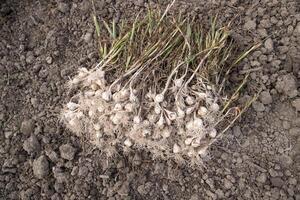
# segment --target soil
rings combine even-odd
[[[247,1],[241,0],[177,1],[173,9],[174,14],[179,10],[186,14],[197,15],[206,23],[212,15],[219,13],[219,22],[228,22],[235,17],[232,35],[242,49],[259,42],[264,44],[241,63],[239,70],[232,74],[232,82],[240,80],[243,75],[250,71],[250,78],[241,100],[245,99],[260,87],[263,91],[259,98],[235,126],[230,129],[224,138],[213,146],[203,168],[193,169],[187,166],[179,166],[171,161],[153,160],[148,152],[135,152],[128,155],[120,154],[112,159],[107,159],[100,150],[65,129],[59,118],[62,107],[70,95],[65,91],[65,83],[76,71],[79,67],[92,67],[98,60],[96,47],[95,32],[91,18],[92,8],[89,0],[60,1],[36,1],[0,0],[0,6],[0,137],[0,199],[107,199],[111,200],[128,199],[186,199],[191,200],[206,199],[279,199],[300,200],[300,87],[300,4],[298,0],[259,0]],[[107,19],[133,19],[139,11],[144,11],[148,3],[154,7],[163,7],[168,3],[149,0],[130,0],[126,1],[114,0],[95,0],[97,15]]]

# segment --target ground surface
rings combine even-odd
[[[140,152],[130,155],[121,155],[113,160],[107,160],[101,151],[76,137],[64,128],[58,117],[61,107],[67,100],[68,96],[64,89],[64,84],[75,72],[80,67],[89,67],[97,62],[97,54],[95,50],[94,30],[91,18],[91,6],[89,1],[41,1],[0,0],[0,7],[0,177],[0,199],[132,199],[276,199],[300,200],[300,100],[299,96],[300,64],[300,4],[298,0],[223,0],[205,1],[197,0],[177,1],[174,9],[202,17],[204,24],[210,14],[220,13],[219,21],[227,21],[239,14],[235,22],[233,36],[242,48],[263,41],[263,45],[241,64],[241,69],[232,75],[232,81],[240,80],[242,74],[251,70],[251,78],[245,91],[244,98],[257,88],[262,87],[263,91],[259,99],[237,124],[231,129],[222,141],[212,147],[210,159],[206,161],[206,168],[199,170],[175,165],[171,162],[155,161],[145,152]],[[109,0],[96,0],[97,15],[107,18],[127,19],[133,17],[149,3],[155,6],[160,5],[156,2]]]

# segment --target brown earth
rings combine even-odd
[[[91,18],[92,7],[89,1],[82,0],[64,1],[48,1],[42,0],[36,1],[0,0],[0,7],[0,134],[0,199],[134,199],[281,199],[300,200],[300,89],[300,2],[296,0],[255,0],[251,1],[237,0],[198,0],[177,1],[173,13],[180,10],[187,14],[197,15],[206,23],[211,15],[219,13],[219,22],[227,22],[237,16],[233,29],[233,38],[244,48],[258,42],[263,42],[262,46],[254,52],[242,63],[239,70],[232,74],[232,82],[239,80],[243,73],[251,71],[251,79],[245,89],[242,99],[259,87],[263,90],[259,98],[237,124],[229,130],[225,137],[211,148],[210,155],[202,169],[192,169],[187,166],[179,166],[172,162],[153,160],[147,152],[136,152],[129,155],[121,154],[113,159],[106,159],[99,149],[95,148],[66,130],[59,119],[61,108],[68,98],[64,83],[71,78],[79,67],[90,67],[98,62],[96,50],[95,32]],[[104,18],[131,19],[149,4],[155,7],[167,4],[149,0],[124,1],[118,0],[95,0],[97,15]]]

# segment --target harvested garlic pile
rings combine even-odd
[[[241,84],[229,99],[224,91],[224,85],[231,68],[250,52],[250,50],[236,59],[231,58],[232,65],[228,66],[229,59],[233,48],[227,27],[217,28],[214,20],[210,31],[201,31],[201,23],[180,17],[176,18],[166,16],[169,5],[163,15],[150,12],[147,17],[136,21],[128,28],[118,27],[120,35],[113,31],[117,29],[117,25],[113,23],[111,28],[106,24],[108,37],[102,40],[110,43],[100,44],[101,62],[93,69],[80,68],[77,75],[69,82],[69,88],[77,88],[77,93],[65,107],[62,114],[63,120],[67,127],[79,136],[85,137],[109,156],[114,155],[121,147],[124,151],[140,148],[150,151],[154,157],[166,159],[174,159],[179,162],[190,163],[200,163],[202,157],[206,155],[211,144],[219,138],[236,119],[239,115],[235,113],[237,107],[232,107],[231,103],[242,85]]]
[[[218,97],[214,93],[213,87],[207,86],[204,90],[180,91],[181,87],[175,80],[171,83],[173,89],[166,94],[155,94],[151,90],[143,92],[132,90],[123,86],[118,85],[113,89],[106,85],[105,72],[100,69],[96,69],[91,72],[84,68],[79,70],[79,74],[73,79],[72,83],[82,87],[81,92],[76,96],[77,102],[69,102],[64,110],[63,117],[66,123],[67,127],[77,133],[89,133],[91,142],[110,154],[114,146],[119,145],[125,148],[133,148],[135,147],[147,149],[155,155],[165,158],[175,157],[179,159],[198,159],[206,154],[212,139],[217,136],[216,124],[221,115]],[[177,98],[176,104],[170,104],[168,100]],[[191,93],[194,95],[187,95]],[[142,103],[140,99],[144,100]]]

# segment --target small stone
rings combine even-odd
[[[38,152],[40,149],[40,144],[38,140],[35,135],[32,134],[29,138],[24,141],[23,145],[23,149],[29,154]]]
[[[6,139],[8,139],[12,137],[13,133],[12,131],[5,131],[4,134]]]
[[[295,77],[291,74],[287,74],[278,78],[277,82],[275,87],[278,92],[286,95],[291,98],[296,97],[298,93],[297,88]]]
[[[30,55],[27,55],[26,59],[26,63],[31,64],[33,63],[34,57],[32,54],[28,54]]]
[[[229,190],[230,189],[232,188],[233,184],[231,183],[232,182],[227,179],[225,179],[224,182],[224,187]]]
[[[219,199],[223,199],[224,197],[224,193],[221,189],[217,189],[215,192],[217,195]]]
[[[259,183],[265,183],[267,179],[267,177],[265,173],[261,173],[256,179]]]
[[[49,56],[46,58],[46,62],[49,64],[52,64],[53,60],[51,56]]]
[[[264,45],[265,47],[268,51],[272,51],[274,49],[273,45],[274,47],[273,42],[271,38],[269,38],[265,41]]]
[[[20,132],[26,135],[29,135],[34,132],[34,124],[33,120],[24,120],[21,125],[20,131],[22,131]]]
[[[61,157],[67,160],[73,160],[74,156],[75,156],[76,150],[72,145],[68,144],[63,144],[65,145],[61,145],[59,148],[60,153]]]
[[[34,159],[33,166],[33,172],[36,177],[40,179],[41,179],[48,175],[49,173],[49,164],[47,158],[44,156],[40,156],[40,157],[35,160]]]
[[[141,165],[142,161],[141,155],[139,153],[135,153],[134,158],[133,156],[133,161],[134,165],[138,166]]]
[[[81,166],[83,167],[79,167],[78,172],[78,176],[82,176],[83,177],[87,175],[89,171],[87,167],[85,166]]]
[[[276,187],[281,187],[286,183],[279,177],[272,177],[270,180],[272,185]]]
[[[263,91],[262,93],[261,91],[260,98],[261,102],[266,105],[272,103],[272,97],[269,92],[270,91]]]
[[[121,196],[128,196],[130,190],[129,183],[128,181],[124,181],[126,182],[122,183],[122,185],[118,191],[118,194]]]
[[[298,98],[293,101],[292,102],[292,106],[296,108],[297,111],[300,111],[300,98]]]
[[[190,200],[199,200],[199,198],[198,194],[193,194],[190,198]]]
[[[46,152],[45,150],[46,154],[51,161],[53,162],[57,162],[58,158],[58,156],[56,152],[52,150],[46,150]]]
[[[91,32],[87,32],[84,36],[84,40],[87,44],[88,43],[91,41],[92,37],[92,33]]]
[[[65,13],[67,13],[69,10],[69,5],[67,3],[59,2],[57,6],[57,8],[60,12]]]
[[[297,185],[297,179],[295,178],[289,178],[289,180],[288,180],[290,185]]]
[[[265,110],[265,106],[260,102],[256,101],[254,102],[253,102],[252,106],[255,111],[258,112],[263,112]]]
[[[139,6],[143,6],[144,4],[144,0],[136,0],[135,3],[135,5]]]
[[[233,134],[237,137],[241,135],[242,134],[240,126],[234,126],[233,129]]]
[[[62,193],[64,191],[64,187],[63,183],[61,183],[57,181],[54,183],[54,188],[57,193]]]
[[[247,23],[244,24],[244,28],[248,30],[254,30],[256,27],[256,22],[253,20],[249,20],[245,22]]]

